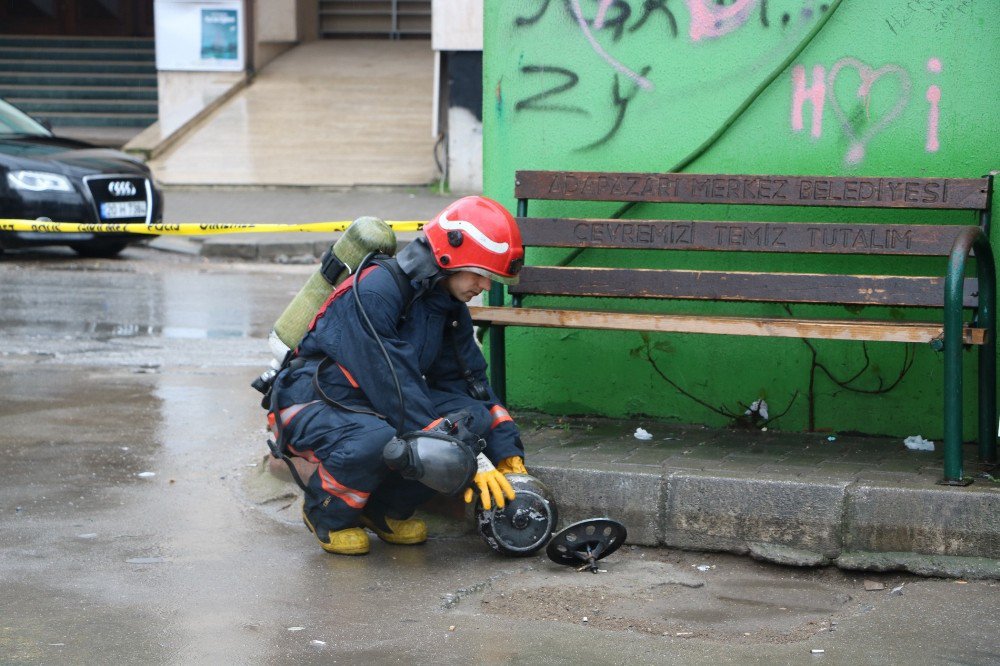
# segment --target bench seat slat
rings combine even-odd
[[[943,307],[944,278],[924,276],[880,276],[638,269],[556,267],[527,266],[521,271],[519,284],[508,287],[511,293],[517,295],[575,296],[773,302],[931,307]],[[975,307],[978,282],[971,278],[965,280],[965,307]]]
[[[915,322],[868,320],[838,320],[763,318],[693,315],[676,315],[556,309],[469,306],[473,321],[480,324],[487,323],[510,326],[695,333],[779,337],[928,343],[943,336],[943,328],[940,322]],[[986,330],[966,325],[963,331],[964,344],[985,344]]]
[[[664,173],[612,173],[590,172],[517,171],[515,177],[515,196],[520,199],[591,201],[695,203],[927,209],[983,210],[989,199],[989,179],[840,177],[807,176]]]
[[[956,237],[965,226],[882,224],[806,223],[773,223],[742,221],[717,221],[590,219],[560,218],[517,218],[525,246],[624,249],[693,250],[843,254],[864,254],[948,256]]]

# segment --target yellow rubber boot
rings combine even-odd
[[[334,531],[328,531],[326,541],[319,535],[306,516],[303,509],[302,517],[305,524],[318,539],[323,550],[329,553],[347,555],[363,555],[369,553],[370,543],[368,535],[361,527],[355,527]]]
[[[413,545],[424,543],[427,539],[427,529],[424,521],[414,518],[399,520],[387,517],[384,518],[386,524],[389,528],[389,531],[382,530],[373,523],[367,516],[363,516],[362,521],[364,525],[376,533],[379,538],[388,543],[399,545]]]
[[[328,531],[328,542],[320,541],[321,547],[328,553],[347,555],[363,555],[369,552],[370,544],[368,534],[360,526],[336,531]]]

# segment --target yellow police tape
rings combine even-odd
[[[14,219],[0,219],[0,231],[40,232],[45,233],[130,233],[154,235],[204,235],[242,233],[311,232],[340,232],[346,230],[352,221],[342,221],[296,224],[267,223],[215,224],[193,223],[154,224],[134,223],[76,223],[48,222]],[[427,223],[422,221],[388,221],[387,223],[395,232],[408,231],[419,231]]]

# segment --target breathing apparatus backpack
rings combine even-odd
[[[273,356],[268,368],[250,385],[264,395],[262,406],[268,408],[270,390],[277,375],[288,363],[297,347],[306,333],[312,320],[333,289],[354,273],[365,257],[374,252],[392,256],[396,250],[396,237],[391,227],[379,217],[363,216],[353,221],[338,240],[324,253],[319,269],[312,275],[285,309],[274,325],[268,337],[268,343]]]

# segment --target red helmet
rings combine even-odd
[[[477,273],[506,284],[517,283],[517,275],[523,265],[524,251],[519,230],[513,217],[500,203],[481,196],[468,196],[455,201],[424,226],[423,230],[438,266],[449,271],[465,270]]]

